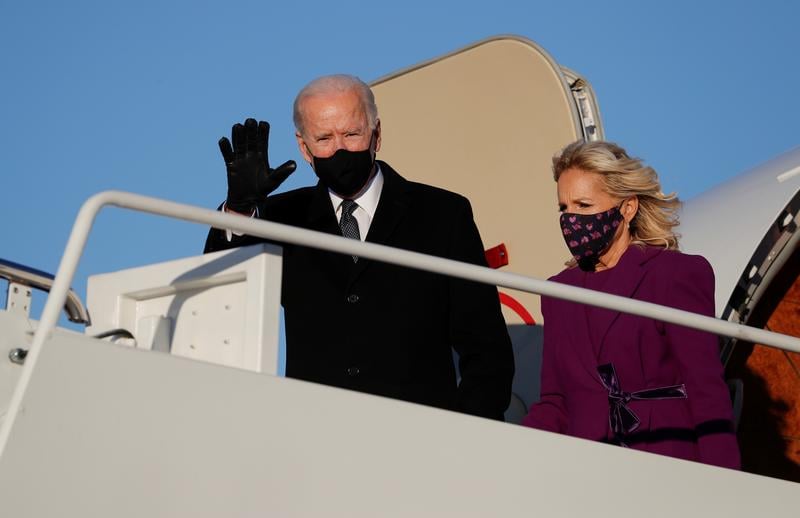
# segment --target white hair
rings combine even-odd
[[[378,118],[378,112],[373,93],[368,85],[356,76],[344,74],[321,76],[307,84],[296,96],[293,107],[293,118],[297,132],[302,135],[304,130],[302,104],[305,99],[312,96],[337,92],[357,91],[367,117],[369,126],[371,130],[375,129]]]

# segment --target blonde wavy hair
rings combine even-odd
[[[645,165],[641,159],[630,157],[623,148],[614,143],[602,141],[585,142],[581,140],[567,146],[553,158],[553,172],[556,182],[564,171],[574,168],[599,174],[607,193],[621,202],[625,199],[637,196],[639,207],[629,226],[632,243],[660,247],[677,250],[680,235],[672,230],[679,225],[678,211],[682,203],[675,193],[663,194],[656,171],[652,167]]]

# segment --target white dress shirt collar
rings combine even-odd
[[[359,205],[354,214],[359,223],[359,226],[362,242],[368,233],[371,222],[374,217],[383,187],[384,179],[377,161],[375,165],[377,170],[367,187],[359,196],[352,199]],[[344,199],[329,189],[328,191],[336,216],[338,222],[341,217],[341,205]]]

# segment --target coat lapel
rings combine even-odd
[[[366,238],[366,242],[389,245],[391,236],[399,224],[406,216],[409,205],[407,198],[409,183],[384,162],[379,162],[384,181],[383,187],[377,207]],[[368,269],[375,261],[361,258],[352,267],[348,285],[354,283],[364,271]]]
[[[647,270],[644,266],[646,262],[659,253],[663,249],[654,247],[642,247],[635,245],[631,245],[621,258],[619,262],[612,270],[604,291],[610,294],[631,298],[634,294],[644,278]],[[620,316],[620,312],[608,309],[592,312],[596,319],[599,332],[593,343],[597,356],[599,357],[605,345],[605,339],[611,327]]]
[[[318,183],[314,193],[308,211],[308,229],[341,236],[341,230],[336,218],[327,188]],[[331,279],[346,279],[352,264],[352,259],[348,256],[341,254],[319,251],[316,255],[318,259],[318,267],[331,273]]]
[[[566,330],[570,337],[566,341],[572,349],[573,355],[578,359],[578,363],[585,369],[591,379],[602,385],[597,374],[598,361],[595,353],[594,342],[591,338],[584,305],[575,302],[561,301],[562,306],[560,318],[567,320]],[[576,267],[565,271],[559,282],[579,287],[583,287],[586,273]],[[545,320],[544,326],[548,325]]]

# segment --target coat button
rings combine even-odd
[[[355,294],[351,294],[347,297],[347,301],[350,303],[355,303],[359,301],[359,296]]]
[[[360,369],[356,366],[352,366],[347,369],[347,374],[352,377],[356,376],[360,373]]]

